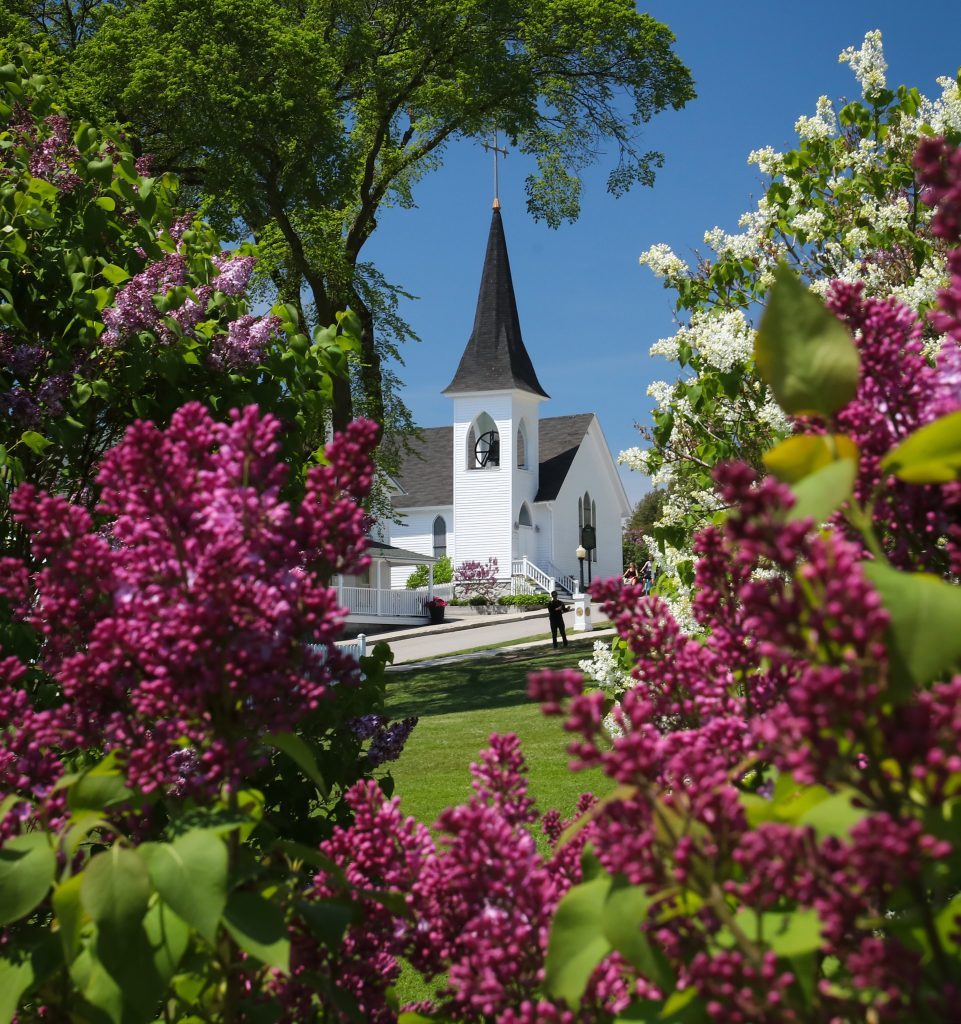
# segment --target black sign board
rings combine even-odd
[[[593,551],[596,547],[596,531],[594,526],[590,525],[585,525],[581,531],[581,545],[588,551]]]

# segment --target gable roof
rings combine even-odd
[[[411,450],[403,455],[401,466],[395,477],[402,492],[391,496],[393,509],[453,506],[453,427],[422,428],[421,435],[410,440]],[[556,498],[594,417],[592,413],[548,417],[539,420],[539,488],[534,500],[538,502],[552,500]]]
[[[551,501],[557,497],[580,446],[595,415],[591,413],[566,416],[550,417],[539,420],[539,453],[540,461],[537,493],[534,498],[535,502]]]
[[[453,502],[453,427],[421,428],[418,436],[412,437],[409,442],[410,451],[402,453],[400,467],[394,478],[401,489],[400,493],[390,495],[392,507],[398,509],[421,507],[451,506]]]
[[[548,398],[537,378],[532,362],[523,342],[513,286],[505,237],[499,206],[494,206],[473,328],[453,379],[443,393],[450,394],[469,392],[517,389]]]

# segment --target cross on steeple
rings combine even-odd
[[[506,148],[499,147],[498,142],[498,134],[495,130],[493,142],[482,142],[483,149],[493,153],[494,175],[494,191],[493,208],[499,209],[500,205],[499,200],[499,179],[498,156],[503,156],[506,160],[507,152]]]

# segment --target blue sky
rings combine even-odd
[[[553,231],[526,214],[522,184],[530,166],[515,152],[501,165],[500,197],[524,339],[549,400],[542,407],[542,416],[596,411],[613,453],[639,443],[635,423],[650,416],[649,382],[675,376],[671,364],[647,354],[652,343],[674,333],[673,296],[637,259],[654,242],[667,242],[685,260],[702,249],[704,232],[716,225],[733,232],[741,213],[751,208],[764,190],[759,172],[745,162],[750,151],[768,144],[782,151],[797,143],[792,127],[800,114],[813,114],[817,97],[859,99],[859,87],[848,65],[838,65],[838,53],[849,45],[860,46],[866,31],[879,27],[883,34],[889,85],[908,84],[933,97],[939,93],[935,78],[956,73],[961,62],[961,5],[955,0],[911,4],[888,2],[716,2],[655,0],[639,7],[670,26],[677,37],[676,52],[692,70],[699,98],[680,111],[658,115],[644,130],[643,146],[663,152],[666,161],[653,188],[638,188],[618,200],[606,193],[607,159],[585,177],[580,221]],[[400,310],[422,340],[404,347],[403,396],[420,426],[450,423],[451,402],[439,393],[451,380],[471,329],[493,197],[491,159],[476,143],[457,143],[448,148],[444,167],[424,179],[415,191],[416,210],[385,210],[365,255],[393,282],[418,297]],[[645,477],[621,470],[629,498],[635,501],[649,486]]]

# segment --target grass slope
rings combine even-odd
[[[601,794],[609,787],[598,772],[570,774],[565,750],[568,739],[557,718],[545,718],[526,695],[527,673],[548,668],[577,667],[578,661],[591,655],[592,637],[573,639],[567,649],[540,648],[507,651],[488,657],[427,668],[391,672],[387,702],[392,719],[416,714],[420,720],[398,762],[391,768],[404,812],[432,825],[442,808],[465,801],[471,794],[469,767],[493,733],[515,732],[519,737],[530,772],[530,792],[542,812],[553,807],[567,817],[574,809],[579,794],[587,789]]]

